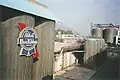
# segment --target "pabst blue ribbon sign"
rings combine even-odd
[[[39,55],[36,47],[38,42],[37,34],[36,33],[34,29],[30,27],[27,27],[26,24],[22,23],[18,23],[17,27],[18,26],[20,30],[20,32],[19,36],[17,40],[17,44],[19,45],[21,49],[19,55],[22,56],[28,56],[26,57],[30,56],[33,56],[33,60],[36,61],[38,60]]]

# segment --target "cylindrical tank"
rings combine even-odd
[[[102,38],[103,34],[103,30],[100,28],[93,28],[91,31],[92,37],[97,38]]]
[[[94,64],[95,60],[94,62],[94,56],[96,55],[97,51],[97,43],[96,38],[88,38],[85,43],[85,51],[86,53],[84,55],[84,64],[87,65],[92,68],[95,67],[95,62]]]
[[[117,31],[118,30],[111,28],[107,28],[109,29],[105,29],[103,32],[103,38],[105,39],[106,43],[113,43],[114,39],[115,35],[116,37]]]

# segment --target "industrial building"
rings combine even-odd
[[[47,6],[34,0],[21,0],[19,4],[17,0],[1,0],[0,3],[0,80],[52,80],[53,78],[53,74],[59,72],[57,71],[65,70],[70,66],[74,64],[84,65],[96,70],[99,66],[105,62],[107,58],[107,51],[109,47],[112,51],[115,51],[111,49],[119,49],[120,41],[120,30],[118,24],[117,26],[112,24],[96,24],[92,25],[91,30],[91,37],[88,37],[81,40],[84,42],[78,42],[76,41],[80,39],[79,38],[74,36],[75,35],[63,35],[63,37],[61,38],[67,39],[63,42],[55,42],[55,24],[57,20],[56,16],[51,12]],[[34,38],[29,37],[29,40],[28,38],[28,34],[33,34]],[[24,34],[26,31],[27,35],[27,39]],[[21,25],[18,23],[22,23],[22,27],[18,25]],[[22,38],[23,42],[19,40]],[[30,40],[35,40],[36,42],[32,41]],[[25,40],[26,42],[23,41]],[[32,45],[32,50],[31,48]],[[35,55],[33,54],[36,53]],[[23,56],[26,55],[28,56]]]
[[[119,45],[118,38],[119,40],[119,36],[120,26],[119,25],[115,25],[111,23],[112,24],[95,24],[91,26],[92,30],[91,28],[91,33],[92,37],[98,38],[102,38],[105,39],[105,42],[112,45]]]
[[[17,1],[19,0],[0,0],[0,80],[52,80],[53,70],[53,62],[54,44],[54,37],[55,39],[54,33],[55,27],[55,23],[57,19],[55,15],[50,11],[49,11],[48,7],[34,0],[20,0],[20,2]],[[34,54],[33,56],[20,56],[19,54],[23,49],[23,47],[28,47],[29,49],[30,45],[29,44],[21,46],[17,44],[17,40],[19,36],[20,33],[24,33],[19,31],[24,27],[28,27],[23,29],[24,31],[28,29],[27,28],[31,30],[34,29],[33,32],[35,31],[37,36],[37,45],[32,47],[36,48],[32,50],[36,53],[38,54],[34,56],[38,56],[37,60],[38,61],[34,62],[33,61]],[[20,22],[22,27],[19,30],[18,25]],[[31,53],[33,52],[28,52],[28,54]],[[32,32],[30,31],[28,30],[28,32]],[[27,39],[26,37],[25,41]]]
[[[60,44],[62,44],[58,46],[62,48],[54,47],[56,48],[54,52],[54,72],[60,71],[62,70],[66,71],[68,67],[72,64],[77,63],[77,65],[82,66],[80,65],[86,66],[97,72],[93,73],[96,74],[98,72],[99,75],[98,69],[99,69],[103,70],[103,68],[101,69],[101,66],[107,61],[109,57],[108,55],[112,55],[113,56],[112,58],[116,57],[118,52],[119,52],[119,26],[117,25],[118,26],[111,24],[95,24],[91,26],[91,36],[84,39],[83,43],[77,44],[80,46],[78,47],[77,48],[75,44],[71,44],[72,50],[70,50],[70,46],[68,44],[67,47],[68,51],[66,52],[64,52],[64,47],[66,47],[61,45],[65,45],[65,41],[64,43],[60,42],[58,43]],[[83,74],[84,76],[87,75],[88,72],[85,74],[84,75],[82,71],[77,72],[77,71],[73,73],[74,74],[67,72],[66,72],[66,76],[62,75],[67,79],[73,79],[77,80],[82,79],[80,80],[85,79],[80,76],[75,76],[78,74]],[[85,77],[92,79],[91,75],[89,75]],[[74,69],[68,69],[72,71],[69,72],[75,71]],[[68,76],[72,76],[71,78]],[[107,70],[109,69],[104,68]],[[75,64],[74,66],[76,66]],[[72,56],[74,57],[71,57]]]
[[[73,51],[74,51],[80,48],[81,44],[78,44],[74,42],[75,43],[67,43],[59,42],[55,42],[54,57],[54,70],[53,68],[54,73],[55,73],[62,70],[66,70],[66,68],[72,66],[74,63],[75,65],[76,58],[74,54],[73,55]]]

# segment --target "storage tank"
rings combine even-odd
[[[103,30],[100,28],[93,28],[91,31],[92,37],[97,38],[102,38],[103,34]]]
[[[117,31],[118,30],[111,28],[107,28],[109,29],[105,29],[103,32],[103,38],[105,39],[106,43],[113,43],[114,39],[115,35],[116,37]]]

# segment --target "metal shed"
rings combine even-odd
[[[0,0],[0,80],[50,80],[50,79],[52,80],[53,70],[53,62],[54,44],[54,37],[55,39],[54,33],[55,23],[57,19],[55,15],[50,11],[46,8],[33,3],[33,2],[25,0],[22,0],[18,2],[18,0]],[[32,27],[35,31],[37,35],[38,39],[37,49],[40,56],[38,61],[33,63],[32,58],[32,56],[28,57],[19,55],[20,49],[20,48],[17,44],[17,39],[20,32],[18,27],[17,26],[18,23],[24,23],[28,26],[26,27]]]

